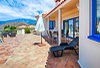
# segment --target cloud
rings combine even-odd
[[[35,15],[37,15],[41,13],[43,13],[49,11],[54,8],[55,4],[54,0],[0,0],[0,20],[6,20],[16,18],[14,19],[18,18],[22,18],[35,19]],[[4,15],[6,16],[3,16]]]

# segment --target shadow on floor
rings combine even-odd
[[[32,45],[37,45],[41,43],[37,42]]]
[[[47,61],[45,67],[48,68],[81,68],[78,63],[77,60],[78,62],[79,56],[77,56],[75,52],[72,50],[64,50],[62,57],[56,57],[56,59],[50,51],[48,53]],[[46,40],[45,41],[49,43],[51,47],[55,46],[59,46],[58,45],[54,43],[53,45],[52,42],[46,37],[42,37]],[[64,40],[62,39],[62,41],[66,41]],[[79,46],[75,47],[78,48],[78,47]],[[67,40],[66,42],[68,42]],[[70,41],[69,42],[70,44]],[[78,53],[78,50],[77,51]]]

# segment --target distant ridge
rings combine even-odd
[[[30,25],[24,22],[8,22],[10,23],[6,23],[2,25],[0,25],[0,30],[4,30],[4,28],[6,25],[15,26],[27,25],[26,26]]]
[[[0,21],[0,25],[11,22],[24,22],[31,25],[36,25],[36,20],[28,19],[20,18],[22,19],[18,18],[20,19],[9,20],[5,21]]]

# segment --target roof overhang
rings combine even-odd
[[[47,11],[49,12],[42,13],[42,17],[44,17],[51,11]],[[39,15],[37,15],[34,17],[38,19],[39,17]]]
[[[62,13],[64,13],[71,10],[72,9],[77,8],[77,6],[75,5],[79,4],[79,0],[65,0],[67,1],[63,1],[60,5],[57,6],[46,15],[45,18],[48,18],[50,16],[51,17],[52,16],[53,17],[57,15],[58,15],[58,10],[61,9],[62,9]]]

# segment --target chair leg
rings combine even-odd
[[[53,53],[54,57],[57,57],[54,52]]]
[[[76,49],[74,49],[74,50],[76,54],[77,56],[78,54],[78,52],[77,54]]]
[[[56,51],[57,53],[57,56],[54,51],[53,53],[54,57],[61,57],[63,54],[63,49],[60,55],[58,53],[60,51]]]
[[[60,56],[60,58],[63,54],[63,49]]]

